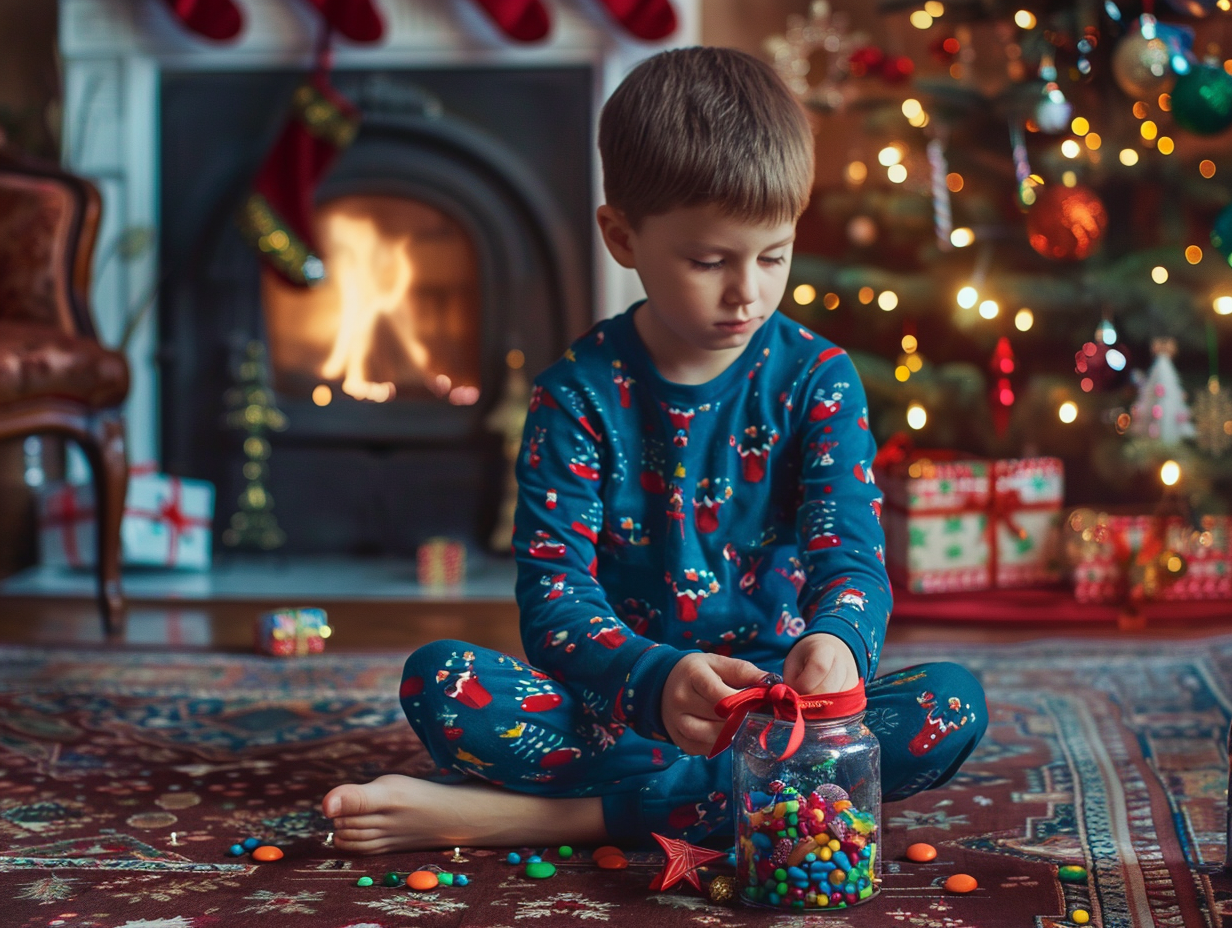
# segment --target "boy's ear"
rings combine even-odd
[[[596,217],[604,243],[614,259],[623,267],[633,269],[635,264],[632,242],[633,231],[623,212],[606,203],[597,208]]]

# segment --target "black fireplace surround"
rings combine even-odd
[[[555,360],[591,320],[593,197],[591,187],[592,74],[586,67],[538,68],[472,68],[335,73],[333,83],[364,113],[359,135],[318,188],[317,203],[352,194],[407,197],[433,206],[463,225],[476,247],[481,282],[481,378],[479,403],[465,407],[428,399],[365,403],[343,395],[321,408],[305,397],[275,396],[290,425],[272,437],[268,484],[289,553],[408,555],[427,537],[446,534],[482,546],[493,526],[505,483],[500,436],[485,423],[506,387],[508,351],[523,351],[528,380]],[[221,537],[244,485],[242,435],[226,427],[224,395],[233,384],[233,363],[251,339],[265,339],[258,259],[236,230],[233,215],[274,137],[303,74],[289,72],[165,73],[161,89],[160,396],[163,463],[168,473],[208,479],[218,486],[215,538]]]

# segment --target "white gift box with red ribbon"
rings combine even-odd
[[[125,509],[121,526],[122,564],[132,566],[151,566],[203,570],[211,567],[211,531],[215,490],[209,481],[180,478],[157,473],[151,465],[136,465],[130,471]],[[52,483],[39,496],[39,537],[42,564],[86,568],[96,564],[97,537],[93,486]]]

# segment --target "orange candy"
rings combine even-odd
[[[620,848],[613,846],[601,846],[592,853],[592,858],[596,861],[610,855],[618,855],[623,857],[624,853]]]
[[[251,852],[252,859],[262,862],[271,862],[281,859],[284,855],[282,850],[274,846],[265,845],[257,847]]]
[[[934,847],[926,843],[917,843],[908,847],[906,851],[906,857],[910,860],[916,862],[928,862],[934,860],[937,856],[937,852]]]
[[[628,859],[622,854],[610,854],[601,858],[597,862],[599,867],[603,869],[626,869],[628,866]]]
[[[956,893],[968,893],[973,891],[978,888],[978,884],[974,877],[961,873],[950,876],[944,883],[944,888],[948,891]]]
[[[422,891],[430,890],[438,886],[439,880],[436,874],[431,871],[421,870],[410,873],[407,878],[407,885],[411,890]]]

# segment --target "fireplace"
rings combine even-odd
[[[287,430],[271,436],[268,488],[290,552],[408,554],[427,537],[444,534],[480,542],[490,534],[506,484],[501,435],[488,424],[514,369],[529,377],[553,362],[589,323],[591,221],[589,70],[573,68],[338,73],[333,82],[364,114],[359,135],[317,189],[315,221],[327,278],[311,289],[291,286],[261,263],[230,220],[300,75],[278,72],[166,75],[163,86],[161,373],[165,462],[176,473],[212,480],[220,489],[219,522],[245,485],[242,437],[224,424],[234,352],[254,339],[265,342],[275,402],[287,417]],[[549,104],[530,114],[518,103],[530,96]],[[200,176],[203,162],[220,165],[209,178]],[[461,112],[483,115],[482,130]]]

